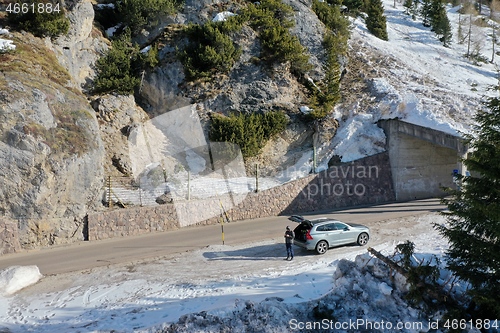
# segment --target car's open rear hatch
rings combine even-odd
[[[306,220],[303,216],[295,215],[293,215],[289,217],[288,220],[295,222],[301,223],[302,222]]]
[[[297,227],[294,229],[295,239],[299,241],[304,242],[306,241],[306,236],[307,232],[311,229],[313,225],[312,222],[299,215],[294,215],[287,218],[291,221],[299,223]]]

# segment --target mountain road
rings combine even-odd
[[[0,270],[13,266],[36,265],[44,276],[83,270],[111,264],[125,263],[141,259],[175,255],[184,252],[202,248],[209,245],[222,244],[222,231],[221,225],[187,227],[172,231],[158,232],[136,236],[95,241],[82,241],[67,245],[28,251],[0,256]],[[332,217],[345,222],[359,223],[370,227],[372,238],[376,238],[377,230],[394,227],[384,225],[383,221],[445,210],[445,206],[441,204],[439,199],[425,199],[412,201],[328,211],[303,214],[309,218],[324,216]],[[294,226],[294,222],[287,220],[288,216],[277,216],[250,220],[238,221],[224,224],[225,245],[235,245],[275,238],[281,241],[286,225]]]

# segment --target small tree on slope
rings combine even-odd
[[[500,275],[500,99],[492,98],[486,104],[486,109],[479,112],[475,118],[477,125],[472,134],[466,136],[466,140],[472,151],[463,162],[473,175],[467,176],[458,176],[462,184],[460,190],[450,191],[451,197],[442,201],[448,206],[449,212],[445,214],[448,220],[448,225],[435,225],[439,232],[449,240],[450,245],[447,255],[447,267],[460,278],[470,283],[471,287],[470,291],[471,301],[468,312],[471,318],[478,318],[491,319],[500,318]]]
[[[431,8],[431,12],[430,23],[432,27],[432,31],[434,31],[441,41],[445,47],[448,47],[451,41],[452,37],[451,27],[449,19],[448,20],[446,9],[444,4],[442,4],[440,0],[432,0]]]
[[[420,13],[422,17],[422,24],[426,27],[430,27],[431,25],[431,23],[430,22],[432,13],[431,0],[423,0],[422,5],[420,8]]]
[[[366,25],[368,30],[374,35],[379,38],[383,40],[388,40],[388,37],[386,25],[386,18],[384,15],[384,11],[383,6],[381,0],[370,0],[367,11]]]

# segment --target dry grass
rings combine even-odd
[[[50,147],[52,156],[56,155],[60,157],[68,157],[74,155],[81,156],[91,149],[96,148],[93,140],[88,132],[87,126],[79,126],[83,119],[90,117],[87,110],[75,110],[62,109],[56,111],[54,115],[57,123],[57,127],[49,129],[33,122],[29,122],[23,126],[24,133],[32,136],[43,142]]]
[[[0,72],[7,74],[10,72],[18,73],[23,72],[41,78],[45,78],[64,87],[70,79],[69,73],[60,65],[53,52],[46,47],[41,40],[34,37],[30,34],[13,33],[11,38],[16,46],[15,51],[0,55]]]
[[[13,33],[9,39],[13,40],[16,46],[15,51],[0,55],[0,90],[5,92],[5,102],[9,104],[19,99],[31,100],[32,96],[31,91],[36,89],[43,92],[57,126],[53,128],[48,129],[27,117],[19,124],[19,118],[5,119],[7,128],[17,124],[22,126],[24,133],[32,136],[43,142],[51,148],[51,156],[59,158],[63,158],[74,155],[81,155],[97,147],[89,130],[91,119],[88,102],[80,92],[67,86],[71,79],[69,74],[59,63],[53,52],[44,45],[42,40],[34,37],[30,34]],[[60,101],[56,96],[58,94],[64,95],[64,101]],[[15,84],[22,89],[12,89],[11,84]],[[24,110],[29,114],[33,110]]]

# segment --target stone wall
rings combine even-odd
[[[328,210],[347,207],[376,204],[387,202],[395,201],[395,196],[394,191],[389,157],[389,153],[382,153],[355,161],[332,166],[326,171],[319,173],[306,184],[290,204],[280,213],[285,214],[290,214],[302,212]]]
[[[213,224],[220,222],[220,215],[223,207],[231,221],[271,216],[284,215],[362,205],[390,202],[395,200],[389,158],[387,152],[351,162],[332,166],[328,170],[276,187],[255,193],[229,195],[201,200],[180,202],[152,207],[136,207],[89,214],[88,219],[88,230],[89,240],[94,240],[176,229],[190,225]]]
[[[4,218],[0,218],[0,255],[8,253],[18,252],[21,248],[19,240],[18,227],[17,221],[11,220]]]
[[[117,209],[105,212],[92,213],[88,215],[88,240],[94,240],[134,235],[157,231],[163,231],[177,229],[179,226],[174,205],[165,205],[150,207],[137,207],[122,209]]]

